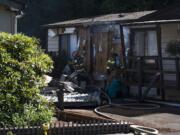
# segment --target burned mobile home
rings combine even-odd
[[[90,18],[83,18],[50,24],[45,25],[48,31],[48,37],[46,49],[49,52],[53,52],[57,54],[62,51],[65,51],[70,58],[73,58],[73,52],[78,50],[83,57],[85,66],[88,72],[92,74],[99,74],[101,75],[106,73],[107,62],[113,53],[119,59],[115,63],[120,67],[124,67],[121,70],[125,84],[131,88],[131,86],[137,86],[136,92],[140,100],[146,97],[150,90],[155,91],[155,95],[165,99],[166,95],[166,89],[174,89],[179,90],[180,88],[179,84],[180,80],[180,71],[179,66],[180,60],[178,55],[174,56],[167,52],[167,47],[170,42],[176,40],[176,41],[180,40],[180,21],[179,6],[175,6],[164,9],[155,11],[148,11],[124,13],[104,15]],[[130,93],[134,93],[135,90],[130,89]],[[151,88],[157,88],[155,90]]]
[[[47,48],[48,52],[59,52],[59,50],[66,50],[66,51],[70,57],[72,56],[72,52],[78,49],[80,49],[80,51],[85,51],[86,58],[85,62],[88,70],[89,71],[104,73],[106,69],[106,63],[111,51],[112,52],[114,51],[119,54],[120,54],[121,45],[120,26],[118,22],[118,21],[135,20],[140,18],[143,16],[153,12],[154,11],[148,11],[146,12],[125,13],[123,14],[113,14],[107,15],[91,18],[82,18],[80,19],[63,22],[51,24],[47,25],[48,29],[48,43]],[[128,31],[125,33],[129,34]]]

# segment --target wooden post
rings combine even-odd
[[[122,52],[121,50],[122,55],[122,59],[124,68],[126,68],[126,59],[125,50],[126,52],[125,47],[124,36],[123,27],[124,26],[120,25],[120,34],[121,42]]]
[[[93,57],[94,53],[93,50],[94,52],[93,45],[93,31],[92,26],[89,27],[90,31],[90,73],[93,73],[94,69],[92,68],[94,68],[93,66],[94,62],[93,64]]]
[[[176,82],[177,90],[180,90],[180,72],[179,59],[177,56],[175,60],[176,66]]]
[[[153,77],[149,84],[147,85],[146,89],[143,94],[142,101],[144,101],[144,100],[147,96],[150,90],[157,81],[159,79],[160,75],[160,73],[156,73],[155,77],[154,75]]]
[[[158,70],[159,68],[159,61],[158,57],[155,57],[156,67]],[[161,94],[161,90],[158,86],[157,88],[157,95],[160,96]],[[158,79],[157,83],[159,81]],[[160,79],[160,78],[159,77],[159,79]]]
[[[64,85],[63,84],[59,84],[59,91],[57,91],[58,101],[58,105],[59,109],[63,111],[64,109],[64,92],[63,88],[64,90]]]
[[[120,25],[120,33],[121,43],[122,51],[121,49],[122,57],[123,69],[124,67],[123,71],[123,75],[122,73],[123,77],[123,80],[126,86],[127,90],[127,94],[129,97],[130,90],[130,86],[127,85],[128,81],[128,72],[126,71],[127,69],[126,54],[125,53],[126,51],[124,37],[123,27],[124,26]]]
[[[142,65],[143,67],[142,61],[143,63],[142,59],[143,61],[142,57],[138,57],[137,59],[138,63],[138,67],[137,65],[138,69],[138,98],[140,103],[142,99],[142,94],[143,80],[143,70],[142,72],[143,68]]]
[[[165,100],[165,96],[164,81],[163,66],[162,57],[162,53],[161,38],[161,28],[159,24],[157,26],[157,40],[158,54],[158,63],[160,75],[160,87],[162,100]]]

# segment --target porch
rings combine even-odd
[[[114,45],[110,42],[112,38],[109,34],[108,42],[104,45],[108,46],[108,50],[101,53],[106,62],[102,63],[102,59],[99,63],[99,68],[105,72],[105,68],[104,65],[107,66],[107,61],[110,55],[108,54],[113,52],[118,54],[121,60],[121,67],[124,67],[116,70],[120,71],[120,75],[122,80],[128,88],[128,97],[132,96],[138,98],[139,101],[143,101],[147,98],[151,98],[159,100],[168,100],[172,101],[179,102],[180,90],[180,57],[178,56],[175,57],[170,55],[166,50],[167,46],[170,41],[179,39],[179,35],[178,28],[179,24],[177,22],[173,23],[162,22],[152,22],[144,24],[140,23],[141,24],[119,24],[119,41],[117,47],[119,48],[113,48]],[[92,62],[90,65],[97,65]],[[94,71],[98,71],[95,67]],[[99,40],[104,38],[100,37]],[[116,65],[116,60],[114,60],[114,61]]]
[[[153,91],[154,91],[156,96],[155,98],[164,100],[168,99],[169,100],[179,101],[178,95],[180,95],[180,58],[178,57],[168,57],[148,56],[134,56],[132,57],[128,57],[127,59],[128,63],[126,63],[126,68],[123,69],[124,81],[130,92],[131,86],[135,86],[137,91],[137,96],[140,101],[142,101],[146,98],[151,98],[147,95]],[[174,63],[175,67],[175,69],[171,70],[164,69],[163,63],[168,63],[166,62]],[[172,78],[168,78],[168,76],[172,76]],[[173,91],[175,92],[173,98]]]

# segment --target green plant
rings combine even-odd
[[[53,63],[49,56],[42,52],[39,46],[39,42],[36,38],[31,38],[21,34],[17,34],[13,35],[5,33],[0,33],[0,94],[0,127],[7,126],[11,126],[34,125],[40,123],[49,122],[53,114],[52,108],[46,100],[41,97],[40,93],[40,89],[45,86],[44,79],[44,74],[51,71],[53,67]]]
[[[172,55],[180,55],[180,41],[177,40],[174,40],[170,41],[167,45],[166,52],[167,52]]]
[[[8,131],[7,134],[8,135],[14,135],[12,131]]]

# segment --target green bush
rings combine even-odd
[[[53,63],[49,56],[42,52],[39,46],[39,42],[37,39],[28,37],[21,34],[12,35],[5,33],[0,33],[0,127],[7,126],[35,125],[39,123],[49,122],[53,114],[53,110],[51,105],[47,101],[41,97],[40,93],[40,89],[41,89],[45,86],[44,79],[43,75],[51,71],[53,67]]]
[[[170,54],[175,56],[176,55],[180,55],[180,41],[176,40],[174,40],[170,41],[167,45],[166,52],[168,52]]]

